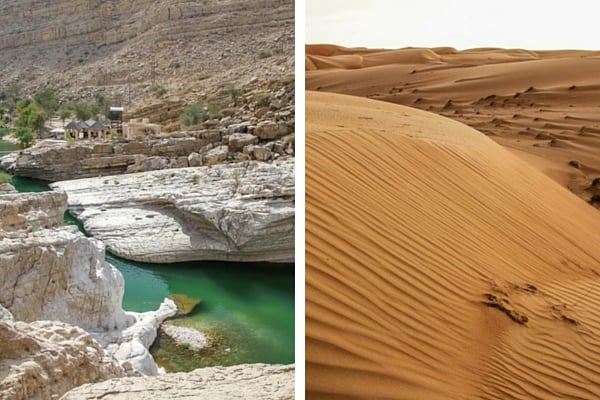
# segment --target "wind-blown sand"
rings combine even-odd
[[[415,109],[362,98],[307,91],[306,99],[306,398],[469,399],[600,398],[600,213],[537,169],[477,131],[455,121]]]
[[[517,49],[508,50],[488,48],[459,51],[449,47],[428,49],[412,48],[393,50],[352,49],[331,45],[306,45],[306,89],[363,96],[427,110],[455,119],[477,129],[525,159],[559,183],[600,208],[600,178],[600,155],[600,51],[533,51]]]

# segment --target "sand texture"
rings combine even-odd
[[[395,50],[350,49],[332,45],[306,45],[306,89],[363,96],[418,108],[446,116],[464,123],[482,132],[528,161],[549,176],[600,209],[600,51],[537,51],[486,48],[458,51],[452,48],[410,48]]]
[[[306,394],[309,399],[379,398],[384,399],[600,399],[600,213],[563,186],[480,132],[461,123],[420,110],[352,96],[307,91],[306,100]],[[501,53],[498,57],[532,57],[528,52]],[[427,51],[418,57],[433,57]]]

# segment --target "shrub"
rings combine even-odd
[[[272,56],[272,52],[268,50],[261,50],[259,53],[259,58],[264,59],[264,58],[268,58]]]
[[[260,92],[255,95],[255,99],[257,104],[262,107],[265,107],[270,105],[272,94],[269,92]]]
[[[187,106],[180,117],[180,123],[185,126],[189,126],[196,125],[208,119],[208,114],[203,105],[199,102],[195,102]]]
[[[115,141],[116,140],[122,139],[123,137],[122,133],[120,133],[115,129],[111,129],[109,134],[108,136],[109,140]]]
[[[150,90],[159,98],[163,96],[167,93],[167,89],[161,85],[156,84],[152,84],[154,85],[150,86]]]
[[[191,183],[198,184],[199,180],[200,180],[200,176],[197,174],[195,174],[191,176],[190,181]]]
[[[226,84],[225,83],[224,87],[227,92],[230,96],[233,102],[236,103],[241,93],[241,91],[234,82],[230,82]]]
[[[295,134],[293,133],[285,137],[285,141],[287,144],[291,144],[294,145],[295,141]]]
[[[2,171],[0,171],[0,184],[9,183],[10,183],[12,179],[12,175]]]

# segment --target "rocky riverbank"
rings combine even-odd
[[[126,175],[58,182],[50,185],[54,189],[63,190],[68,194],[70,211],[83,223],[87,232],[104,243],[111,252],[123,258],[136,261],[156,263],[169,263],[198,260],[293,262],[294,256],[294,158],[282,158],[271,163],[249,161],[240,163],[146,172]]]
[[[0,324],[0,341],[11,348],[5,350],[0,347],[0,388],[4,388],[0,399],[45,399],[61,394],[79,384],[128,374],[141,375],[153,375],[159,372],[148,350],[155,338],[158,327],[164,319],[176,313],[176,305],[168,298],[157,312],[137,313],[125,312],[121,307],[124,285],[121,273],[104,260],[104,245],[98,240],[86,237],[73,226],[64,226],[62,222],[68,199],[64,193],[50,192],[23,194],[9,191],[0,194],[0,301],[2,320]]]

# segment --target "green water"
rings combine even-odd
[[[195,327],[206,334],[211,344],[208,348],[197,351],[173,343],[168,337],[161,335],[151,350],[158,364],[170,371],[188,371],[202,366],[223,365],[258,362],[271,363],[294,363],[294,264],[282,265],[213,262],[200,262],[169,264],[146,264],[127,261],[108,253],[105,259],[121,271],[125,279],[124,310],[142,312],[156,309],[164,298],[172,294],[182,294],[201,299],[201,303],[191,315],[167,322],[177,325]],[[35,192],[48,190],[48,183],[15,176],[13,183],[20,192]],[[64,222],[73,224],[77,221],[66,212]]]

